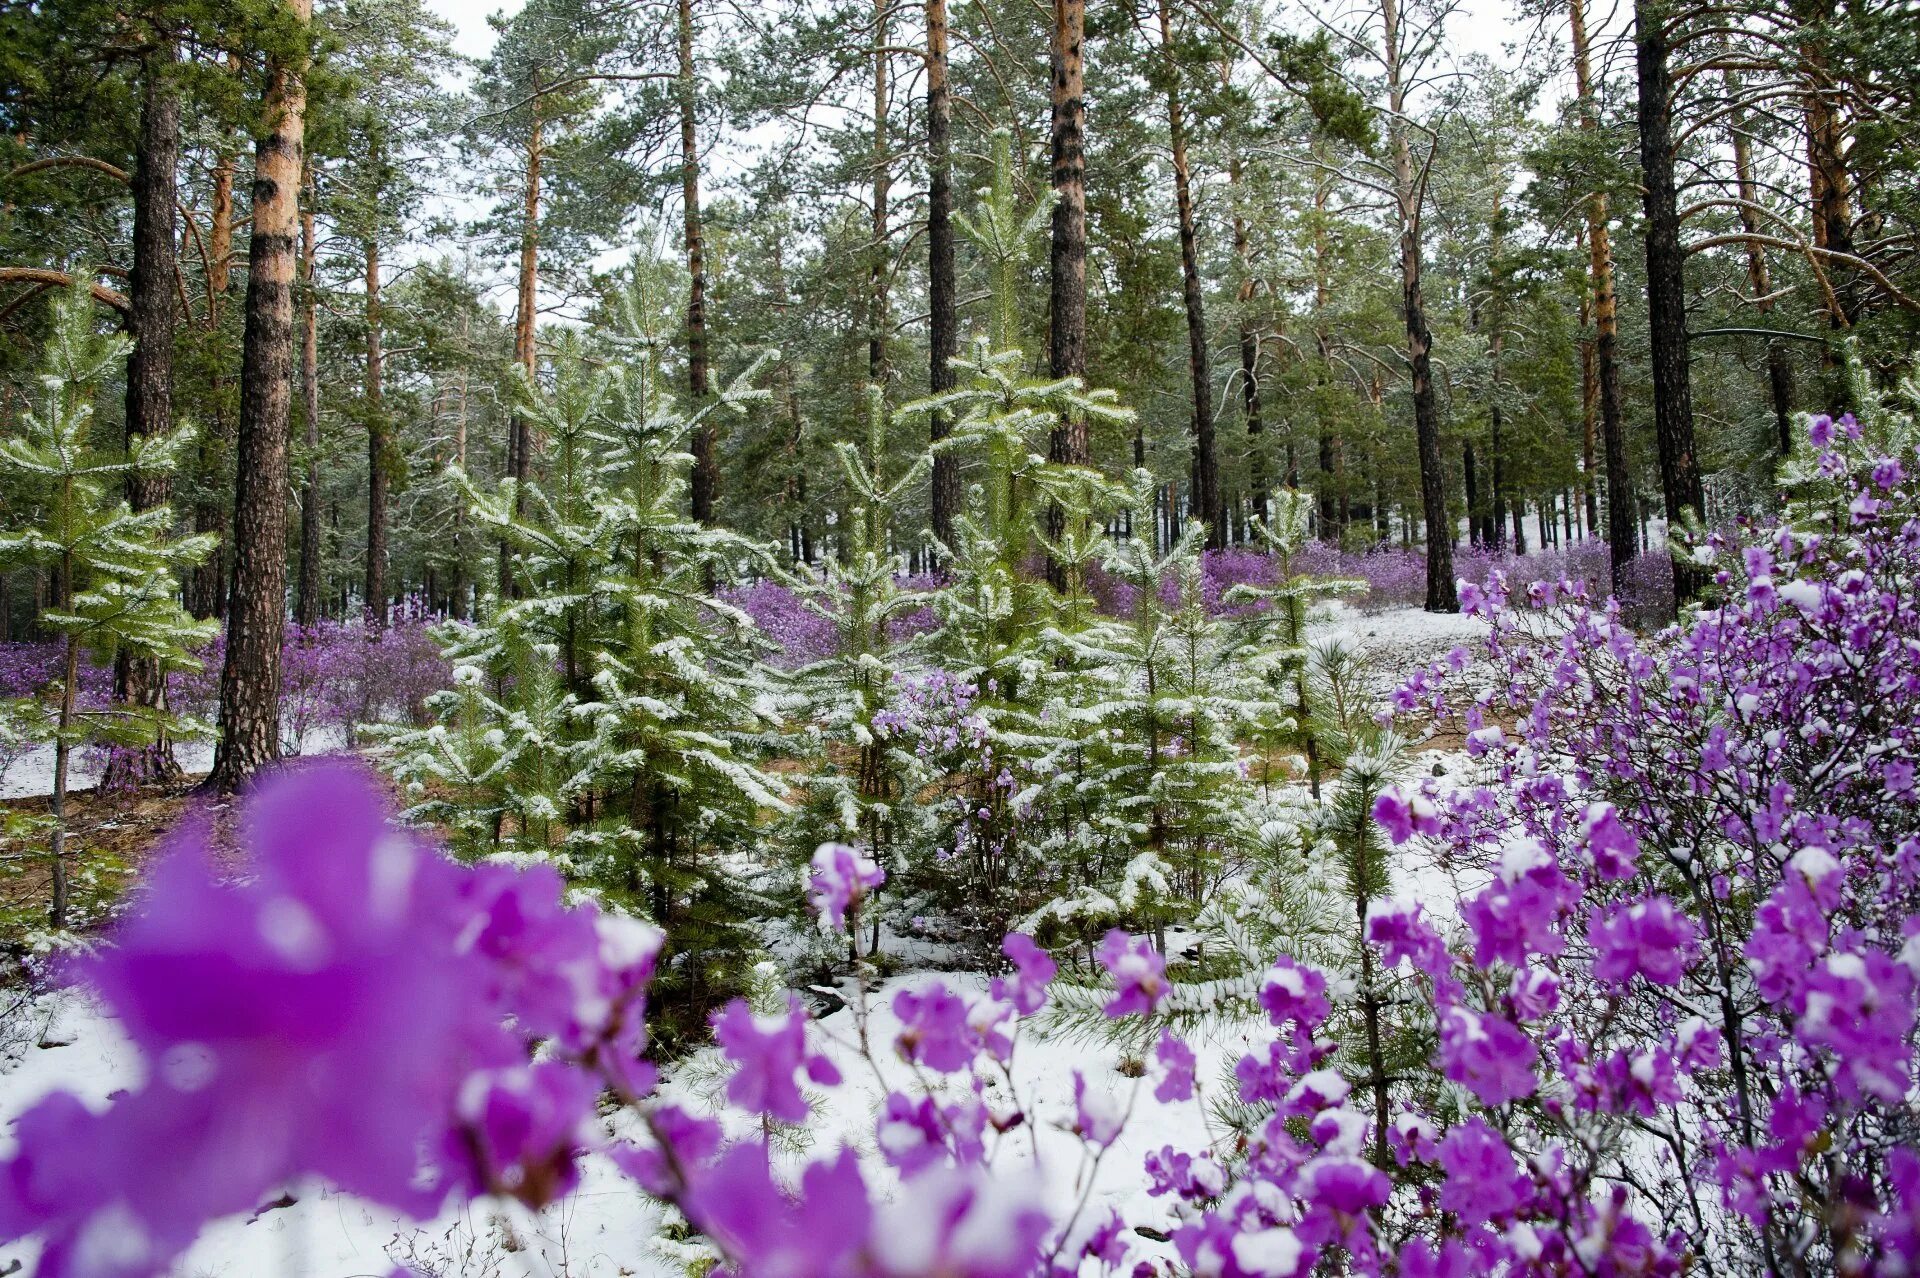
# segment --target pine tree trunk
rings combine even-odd
[[[218,534],[221,544],[190,574],[186,605],[197,618],[226,616],[230,529],[219,493],[228,480],[226,465],[233,425],[217,402],[201,433],[198,452],[203,494],[194,507],[194,531]],[[206,326],[209,331],[217,330],[222,303],[230,287],[234,221],[233,188],[236,160],[223,138],[212,172],[206,270]],[[225,380],[216,373],[216,391]]]
[[[134,203],[133,254],[127,325],[133,344],[127,366],[125,425],[129,447],[139,438],[166,434],[172,427],[173,339],[180,318],[176,302],[176,178],[180,141],[180,103],[171,76],[179,53],[173,41],[162,39],[144,64],[140,135],[132,178]],[[166,731],[158,730],[152,742],[111,753],[102,784],[113,789],[179,779],[182,774]],[[121,650],[115,660],[115,699],[125,706],[152,711],[165,710],[165,680],[157,661]],[[129,506],[138,512],[165,503],[170,494],[166,475],[129,471],[124,490]]]
[[[1236,294],[1239,310],[1239,343],[1244,414],[1246,423],[1249,498],[1254,516],[1265,522],[1270,512],[1271,481],[1265,452],[1264,425],[1258,370],[1260,339],[1250,313],[1258,287],[1253,268],[1251,241],[1245,217],[1237,203],[1233,221],[1233,243],[1241,275]],[[1236,151],[1229,159],[1229,177],[1237,202],[1241,197],[1241,161]],[[1227,82],[1230,67],[1223,68],[1223,82]]]
[[[687,313],[689,407],[695,410],[704,407],[710,393],[706,323],[706,285],[703,232],[699,190],[700,165],[697,134],[692,0],[678,0],[677,21],[678,78],[677,91],[680,129],[682,191],[684,210],[684,243],[689,282]],[[712,523],[718,486],[714,427],[705,421],[693,432],[692,449],[694,464],[690,482],[691,517],[702,523]]]
[[[874,0],[874,54],[873,77],[874,101],[872,215],[872,251],[868,295],[869,357],[869,380],[884,391],[888,373],[889,298],[888,293],[889,259],[889,201],[891,175],[887,127],[890,104],[889,50],[890,0]]]
[[[1589,529],[1597,525],[1596,442],[1598,435],[1598,407],[1599,395],[1596,345],[1590,334],[1592,310],[1590,295],[1582,295],[1578,309],[1578,324],[1580,329],[1582,426],[1581,449],[1582,472],[1581,489],[1585,506],[1585,523]]]
[[[1470,545],[1480,545],[1483,541],[1475,453],[1470,439],[1462,439],[1463,481],[1468,513],[1467,517]]]
[[[1740,220],[1743,231],[1752,236],[1759,233],[1759,192],[1745,110],[1737,105],[1730,111],[1729,122],[1740,205]],[[1766,347],[1769,389],[1774,415],[1777,454],[1783,458],[1791,453],[1793,445],[1791,426],[1792,373],[1783,341],[1769,340]],[[1750,241],[1746,250],[1748,281],[1754,295],[1756,311],[1765,319],[1774,310],[1773,285],[1763,246]],[[1723,73],[1729,99],[1738,102],[1742,87],[1738,74],[1730,70]]]
[[[1833,95],[1837,92],[1826,33],[1836,21],[1835,0],[1798,0],[1790,7],[1801,34],[1800,57],[1809,83],[1804,93],[1813,246],[1852,254],[1851,181],[1846,165],[1846,127]],[[1825,305],[1831,330],[1841,333],[1851,328],[1858,315],[1857,293],[1851,273],[1830,258],[1822,257],[1817,264],[1826,275]],[[1837,411],[1851,406],[1851,384],[1831,348],[1827,354],[1827,408]]]
[[[1221,503],[1203,289],[1197,255],[1197,242],[1183,106],[1179,91],[1178,66],[1173,52],[1168,0],[1160,0],[1158,16],[1167,87],[1166,98],[1182,265],[1183,295],[1188,338],[1191,393],[1191,460],[1192,504],[1195,516],[1207,524],[1207,547],[1217,550],[1225,545],[1225,517]]]
[[[377,237],[370,236],[365,243],[365,300],[366,346],[365,390],[368,430],[368,524],[363,597],[369,635],[377,634],[385,625],[387,596],[385,572],[388,547],[389,444],[384,412],[383,364],[384,360],[381,306],[380,253]]]
[[[1050,247],[1050,374],[1056,377],[1086,376],[1086,206],[1084,176],[1084,0],[1054,0],[1051,53],[1052,67],[1051,118],[1051,183],[1058,199],[1052,213]],[[1054,460],[1083,465],[1088,458],[1086,422],[1063,422],[1054,435]]]
[[[1695,454],[1684,283],[1684,265],[1673,163],[1672,86],[1664,11],[1651,0],[1636,0],[1635,10],[1641,166],[1643,175],[1651,366],[1658,452],[1665,510],[1671,530],[1689,513],[1704,519],[1704,494]],[[1699,572],[1685,556],[1674,556],[1676,602],[1693,598],[1702,582]]]
[[[465,621],[471,614],[468,598],[467,559],[464,529],[467,512],[464,500],[456,498],[453,511],[453,541],[449,587],[451,616]],[[469,415],[469,370],[463,363],[459,375],[459,414],[456,420],[454,456],[454,464],[464,475],[468,470]],[[462,351],[471,349],[471,315],[462,318]]]
[[[1084,81],[1084,0],[1053,0],[1050,46],[1051,78],[1051,183],[1057,199],[1051,217],[1049,366],[1052,377],[1086,377],[1086,218],[1084,142],[1085,126]],[[1071,465],[1089,465],[1091,457],[1087,422],[1070,413],[1054,426],[1049,440],[1049,461]],[[1056,505],[1047,512],[1048,533],[1057,538],[1064,532],[1064,514]],[[1059,590],[1068,586],[1064,569],[1049,559],[1048,580]]]
[[[1319,385],[1325,388],[1332,363],[1331,339],[1324,319],[1330,300],[1330,253],[1326,228],[1328,183],[1324,177],[1316,182],[1314,196],[1313,240],[1315,338],[1319,357],[1315,375]],[[1340,485],[1338,481],[1338,459],[1341,449],[1341,440],[1322,418],[1317,438],[1317,466],[1320,477],[1318,488],[1318,538],[1337,547],[1342,544],[1345,530],[1340,514]]]
[[[275,58],[269,61],[263,114],[269,130],[257,140],[238,432],[233,565],[226,658],[221,680],[220,741],[208,785],[223,791],[236,790],[280,757],[280,662],[287,604],[288,437],[293,347],[293,294],[298,193],[304,145],[304,63]],[[311,0],[287,0],[289,10],[303,27],[311,18]]]
[[[954,388],[956,377],[948,362],[959,353],[951,153],[952,103],[948,67],[947,0],[926,0],[927,56],[927,140],[929,177],[927,215],[929,266],[929,387],[933,395]],[[931,475],[931,522],[934,539],[950,547],[953,541],[953,522],[961,501],[958,459],[936,452]],[[930,437],[935,444],[952,430],[952,414],[938,411],[930,415]]]
[[[525,160],[521,237],[514,335],[514,360],[531,384],[537,373],[537,305],[540,202],[545,131],[539,74],[536,70],[534,92],[529,104],[530,118]],[[505,474],[516,482],[515,514],[524,510],[524,487],[531,474],[531,426],[522,413],[516,412],[509,418]],[[502,601],[512,596],[517,588],[512,573],[510,544],[502,537],[498,547],[498,593]]]
[[[67,804],[71,752],[70,733],[75,713],[78,676],[79,638],[71,632],[64,637],[64,655],[61,699],[56,723],[55,758],[49,810],[52,822],[49,838],[51,885],[50,924],[56,930],[65,929],[68,913],[69,879],[67,868],[66,830]],[[61,599],[63,606],[70,606],[70,597]],[[70,563],[65,578],[71,580]]]
[[[1587,241],[1594,335],[1594,354],[1601,436],[1608,493],[1608,523],[1611,566],[1615,582],[1623,581],[1634,540],[1630,533],[1614,537],[1613,529],[1631,529],[1634,522],[1633,486],[1628,464],[1618,360],[1617,301],[1610,239],[1608,197],[1602,189],[1589,193],[1586,203]],[[1584,0],[1570,0],[1569,9],[1576,88],[1581,106],[1581,129],[1591,136],[1597,134],[1600,125],[1594,99]]]
[[[307,166],[303,183],[304,199],[300,213],[301,237],[301,374],[306,460],[301,507],[300,540],[300,580],[294,619],[302,627],[312,626],[320,615],[322,591],[320,482],[320,400],[318,374],[316,275],[317,238],[313,207],[316,186],[311,165]]]
[[[1456,612],[1458,607],[1453,567],[1453,530],[1447,509],[1445,471],[1440,452],[1438,407],[1432,381],[1430,336],[1422,288],[1421,231],[1424,179],[1416,177],[1403,119],[1405,109],[1399,0],[1382,0],[1383,42],[1390,105],[1394,118],[1391,126],[1395,188],[1398,208],[1403,311],[1414,406],[1416,439],[1427,546],[1426,610],[1434,612]]]

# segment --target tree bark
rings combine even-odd
[[[1828,48],[1830,40],[1828,29],[1836,18],[1834,0],[1799,0],[1791,7],[1801,34],[1800,56],[1811,85],[1804,97],[1813,246],[1849,254],[1854,253],[1851,210],[1852,182],[1846,166],[1846,126],[1833,96],[1835,85]],[[1830,327],[1836,332],[1850,330],[1858,316],[1858,301],[1852,273],[1830,258],[1825,264],[1832,287],[1825,292]],[[1850,406],[1851,386],[1838,360],[1830,349],[1827,356],[1829,408],[1836,411]]]
[[[1635,0],[1635,29],[1641,163],[1643,176],[1651,365],[1657,443],[1665,509],[1670,530],[1689,513],[1704,519],[1704,493],[1695,453],[1684,283],[1685,258],[1681,243],[1673,159],[1672,86],[1664,11],[1651,0]],[[1691,599],[1701,585],[1701,575],[1686,556],[1674,556],[1676,602]]]
[[[869,380],[884,391],[888,372],[889,299],[888,294],[890,161],[888,149],[887,118],[890,106],[889,33],[890,0],[874,0],[874,54],[873,77],[874,101],[872,214],[871,225],[873,242],[868,294]]]
[[[530,117],[523,192],[523,206],[514,337],[514,358],[530,384],[537,374],[537,349],[536,340],[540,201],[544,147],[544,120],[538,70],[534,76],[535,89],[529,104]],[[515,513],[524,509],[524,487],[531,473],[531,426],[523,414],[516,412],[509,418],[505,472],[516,482]],[[498,547],[498,595],[503,600],[511,597],[516,588],[511,569],[511,548],[504,537]]]
[[[385,628],[387,591],[385,570],[388,551],[388,497],[390,484],[388,431],[384,415],[383,364],[384,360],[381,303],[381,261],[377,235],[370,235],[364,244],[366,349],[365,390],[368,432],[368,524],[363,597],[369,634],[374,634]]]
[[[225,616],[228,578],[230,529],[223,504],[216,497],[226,481],[227,450],[232,441],[232,423],[220,405],[221,396],[216,393],[214,408],[199,441],[199,464],[203,475],[202,498],[194,504],[194,531],[220,534],[221,544],[191,573],[187,601],[189,609],[198,617]],[[223,137],[213,168],[207,243],[205,325],[210,332],[217,329],[225,297],[230,289],[234,218],[233,185],[236,164],[234,152]],[[215,373],[216,392],[226,379]]]
[[[1614,581],[1620,582],[1633,555],[1634,538],[1630,535],[1614,536],[1613,529],[1631,529],[1634,525],[1633,487],[1628,464],[1618,360],[1617,301],[1610,239],[1608,197],[1603,189],[1589,193],[1586,204],[1587,240],[1594,335],[1593,343],[1601,435],[1607,477],[1609,548]],[[1599,123],[1594,97],[1584,0],[1570,0],[1569,9],[1576,86],[1581,108],[1581,128],[1591,136],[1598,133]]]
[[[303,189],[305,195],[300,212],[301,240],[301,372],[306,461],[301,508],[300,541],[300,581],[294,620],[301,626],[312,626],[320,614],[322,591],[320,485],[320,398],[318,377],[316,276],[317,238],[313,206],[316,182],[310,165],[304,174]]]
[[[1052,212],[1050,246],[1050,372],[1054,377],[1079,376],[1086,374],[1086,207],[1084,177],[1084,0],[1054,0],[1051,50],[1052,72],[1051,111],[1051,183],[1058,199]],[[1088,456],[1086,423],[1067,421],[1054,431],[1054,460],[1083,465]]]
[[[1195,517],[1206,521],[1208,548],[1219,549],[1225,546],[1226,521],[1221,503],[1203,287],[1200,275],[1183,104],[1179,91],[1178,64],[1173,47],[1168,0],[1160,0],[1158,14],[1166,88],[1166,99],[1182,266],[1183,296],[1188,338],[1191,393],[1191,443],[1192,509]]]
[[[1330,335],[1324,318],[1331,291],[1327,229],[1328,181],[1323,177],[1316,181],[1314,196],[1313,237],[1315,339],[1319,356],[1316,378],[1322,390],[1328,385],[1328,371],[1332,366]],[[1317,438],[1316,460],[1320,477],[1318,496],[1318,537],[1337,547],[1342,543],[1345,529],[1340,506],[1342,496],[1339,460],[1341,441],[1337,433],[1329,430],[1326,419],[1322,417]]]
[[[1454,612],[1459,610],[1453,570],[1453,529],[1447,510],[1445,472],[1440,450],[1438,408],[1432,381],[1430,336],[1422,289],[1421,228],[1425,180],[1415,174],[1404,121],[1406,87],[1403,76],[1399,0],[1382,0],[1383,43],[1390,107],[1394,117],[1391,126],[1396,197],[1398,209],[1403,308],[1414,409],[1417,448],[1427,545],[1426,610],[1434,612]]]
[[[1463,482],[1468,512],[1467,517],[1470,544],[1479,545],[1484,542],[1475,453],[1470,439],[1462,439]]]
[[[471,614],[468,598],[467,561],[464,530],[467,513],[465,501],[455,501],[453,515],[453,545],[449,587],[451,615],[456,619],[467,620]],[[456,420],[454,454],[454,464],[463,475],[468,471],[469,417],[469,386],[470,370],[463,361],[459,374],[459,413]],[[462,351],[471,350],[471,314],[462,317]]]
[[[1759,190],[1751,150],[1751,142],[1745,110],[1735,106],[1729,116],[1742,228],[1749,236],[1761,232],[1755,207],[1759,200]],[[1791,425],[1792,374],[1784,342],[1770,339],[1765,347],[1770,397],[1774,414],[1777,455],[1785,459],[1793,448]],[[1771,315],[1774,308],[1772,280],[1763,245],[1750,240],[1746,247],[1748,281],[1755,298],[1755,308],[1763,318]],[[1723,73],[1729,98],[1737,103],[1742,86],[1738,74],[1730,70]]]
[[[220,739],[208,785],[223,791],[235,791],[280,757],[280,662],[286,611],[288,442],[293,336],[294,239],[304,142],[305,56],[269,60],[264,108],[267,131],[257,140],[238,430],[233,565],[226,657],[221,680]],[[286,0],[303,33],[311,17],[311,0]]]
[[[1086,377],[1086,208],[1084,174],[1084,0],[1053,0],[1050,42],[1051,82],[1050,106],[1051,184],[1057,198],[1051,216],[1049,366],[1052,377]],[[1049,461],[1071,465],[1086,465],[1091,461],[1087,422],[1069,413],[1054,426],[1049,439]],[[1048,534],[1057,538],[1064,530],[1064,513],[1056,506],[1047,511]],[[1047,577],[1056,588],[1066,588],[1065,571],[1050,558]]]
[[[952,103],[949,75],[946,0],[925,0],[927,52],[928,242],[929,262],[929,388],[934,395],[953,388],[957,379],[949,363],[958,353],[958,329],[951,151]],[[953,522],[961,501],[958,460],[937,452],[932,465],[930,502],[932,534],[941,545],[952,546]],[[952,416],[944,411],[930,414],[930,438],[936,444],[952,431]]]
[[[172,429],[173,339],[179,320],[175,289],[177,176],[181,115],[179,98],[171,77],[179,52],[171,38],[162,38],[144,63],[140,134],[133,174],[133,264],[129,282],[127,330],[133,341],[127,367],[125,426],[129,448],[142,438],[165,434]],[[111,753],[102,784],[110,789],[179,779],[182,774],[167,733],[161,729],[148,744]],[[115,699],[126,706],[152,711],[165,711],[165,678],[156,660],[121,651],[115,661]],[[166,475],[132,470],[124,483],[127,502],[136,512],[165,504],[171,490]]]
[[[1581,456],[1582,470],[1581,489],[1584,500],[1586,525],[1590,529],[1597,525],[1596,444],[1598,437],[1598,410],[1599,392],[1595,343],[1591,336],[1591,295],[1582,295],[1578,309],[1578,324],[1580,329],[1582,430],[1581,439]]]
[[[1233,220],[1233,243],[1241,275],[1236,294],[1240,312],[1238,329],[1244,415],[1246,424],[1249,498],[1253,513],[1263,521],[1269,517],[1271,485],[1265,449],[1263,412],[1258,372],[1260,337],[1250,312],[1259,285],[1254,273],[1250,233],[1241,207],[1237,202]],[[1237,151],[1229,158],[1229,179],[1238,201],[1242,196],[1242,167]],[[1223,69],[1223,82],[1228,80],[1228,69]]]
[[[710,393],[706,323],[706,284],[702,219],[699,200],[700,159],[698,150],[692,0],[678,0],[677,23],[678,76],[677,87],[681,146],[684,243],[689,282],[687,311],[688,377],[691,410],[703,407]],[[692,443],[694,462],[690,485],[691,516],[701,523],[712,523],[718,486],[714,426],[704,421],[694,432]]]

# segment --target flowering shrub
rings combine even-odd
[[[1622,623],[1619,606],[1594,607],[1576,582],[1537,583],[1527,590],[1530,612],[1511,611],[1504,579],[1463,591],[1463,604],[1494,622],[1484,667],[1455,660],[1416,675],[1395,697],[1400,712],[1458,719],[1486,773],[1486,785],[1384,795],[1376,812],[1396,839],[1431,838],[1446,864],[1486,885],[1461,904],[1474,963],[1452,956],[1417,907],[1382,908],[1368,923],[1390,960],[1413,964],[1441,1012],[1439,1053],[1446,1075],[1509,1115],[1502,1129],[1530,1165],[1616,1178],[1657,1233],[1683,1233],[1686,1251],[1739,1270],[1907,1273],[1916,1261],[1912,1096],[1920,938],[1920,823],[1913,800],[1920,735],[1919,496],[1900,461],[1815,421],[1819,469],[1846,490],[1834,513],[1739,542],[1716,538],[1718,602],[1685,627],[1642,642]]]
[[[386,627],[371,637],[362,624],[322,620],[307,626],[289,624],[282,654],[282,733],[287,750],[298,754],[316,732],[331,730],[346,744],[361,723],[418,721],[428,694],[450,685],[450,668],[432,639],[430,618],[398,608]],[[62,654],[55,643],[0,643],[0,702],[44,698],[59,677]],[[219,684],[224,657],[224,636],[218,634],[194,651],[201,667],[168,673],[168,701],[173,711],[212,723],[217,717]],[[105,710],[113,700],[112,664],[98,664],[83,655],[79,664],[78,705],[87,711]],[[34,732],[0,735],[0,777],[35,742]]]
[[[451,685],[451,669],[433,638],[434,618],[398,609],[383,629],[370,634],[364,623],[322,619],[306,625],[288,624],[281,659],[283,737],[289,750],[297,753],[312,732],[331,729],[349,742],[357,725],[373,722],[418,722],[427,696]],[[212,722],[217,714],[220,676],[224,660],[224,635],[218,635],[200,651],[201,669],[175,675],[168,689],[175,706]]]
[[[772,664],[791,670],[841,654],[843,638],[841,618],[825,612],[782,582],[763,578],[749,584],[722,587],[717,598],[749,616],[763,637],[773,645]],[[931,610],[922,606],[891,620],[887,627],[888,637],[896,643],[937,628],[938,622]],[[896,578],[897,587],[904,592],[928,591],[940,586],[940,578],[930,574],[905,574]]]
[[[1671,617],[1673,609],[1671,558],[1664,548],[1635,556],[1619,589],[1612,583],[1608,548],[1606,542],[1592,537],[1558,549],[1544,549],[1517,556],[1505,548],[1495,553],[1482,546],[1455,547],[1455,570],[1461,580],[1481,586],[1496,572],[1513,581],[1566,580],[1583,583],[1596,598],[1615,593],[1631,603],[1633,619]],[[1425,557],[1422,551],[1382,546],[1363,552],[1345,551],[1324,542],[1311,542],[1298,554],[1296,570],[1309,576],[1354,578],[1367,581],[1369,589],[1355,601],[1365,611],[1423,607],[1425,598]],[[1216,553],[1229,557],[1246,553],[1229,551]]]

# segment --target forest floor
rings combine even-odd
[[[362,1278],[405,1265],[418,1274],[486,1278],[595,1278],[684,1274],[688,1256],[653,1206],[602,1156],[590,1156],[578,1191],[540,1214],[489,1203],[450,1210],[430,1221],[416,1222],[315,1184],[296,1185],[248,1217],[230,1219],[209,1230],[175,1270],[187,1278],[244,1278],[270,1272],[310,1278]],[[47,1092],[64,1087],[94,1105],[139,1082],[146,1068],[113,1019],[82,995],[62,990],[32,990],[0,985],[0,1130]],[[979,973],[950,970],[943,954],[919,951],[891,956],[909,968],[862,993],[849,977],[836,991],[840,1005],[815,1024],[819,1046],[850,1083],[829,1094],[808,1126],[787,1134],[793,1158],[846,1145],[871,1151],[879,1099],[905,1068],[888,1053],[871,1061],[859,1055],[857,1019],[864,999],[870,1042],[889,1043],[897,1027],[890,1006],[895,993],[939,980],[968,991],[985,982]],[[1072,1134],[1074,1070],[1125,1108],[1144,1080],[1127,1046],[1062,1028],[1022,1038],[1004,1088],[1033,1119],[1006,1135],[1053,1172],[1075,1166],[1082,1146]],[[217,831],[230,809],[195,795],[190,782],[130,798],[82,791],[71,798],[73,839],[84,849],[89,906],[104,918],[172,827],[197,808],[209,807]],[[1189,1103],[1138,1108],[1149,1120],[1129,1124],[1117,1147],[1096,1167],[1046,1178],[1055,1187],[1085,1184],[1090,1197],[1081,1222],[1090,1227],[1116,1207],[1132,1225],[1169,1226],[1167,1200],[1147,1196],[1139,1171],[1142,1156],[1167,1144],[1197,1149],[1215,1120],[1206,1094]],[[1373,615],[1338,607],[1314,637],[1345,637],[1368,662],[1368,688],[1382,696],[1413,669],[1487,633],[1483,621],[1403,609]],[[44,918],[47,885],[44,855],[0,863],[0,927]],[[1229,1066],[1247,1044],[1245,1027],[1229,1019],[1194,1036],[1203,1090],[1218,1098],[1231,1090]],[[702,1109],[719,1094],[726,1073],[714,1049],[706,1048],[674,1064],[666,1089]],[[1460,743],[1436,736],[1415,746],[1414,768],[1441,768]],[[33,1271],[33,1243],[0,1247],[0,1274]],[[1398,872],[1404,886],[1424,896],[1433,867],[1405,865]],[[45,813],[45,797],[8,798],[7,806],[28,820]],[[1170,1254],[1168,1245],[1141,1235],[1142,1256]],[[609,1129],[618,1130],[626,1116],[608,1114]]]

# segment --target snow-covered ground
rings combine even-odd
[[[1456,645],[1472,647],[1492,633],[1490,624],[1483,618],[1458,614],[1442,614],[1406,607],[1366,614],[1341,600],[1326,605],[1324,619],[1309,631],[1310,640],[1341,639],[1358,646],[1380,672],[1386,685],[1381,691],[1389,689],[1416,668],[1444,655]]]
[[[27,750],[0,774],[0,800],[49,795],[53,792],[55,751],[52,745],[40,745]],[[105,752],[85,749],[74,752],[69,764],[69,788],[74,791],[90,788],[96,784],[105,762]],[[211,769],[214,751],[213,742],[196,740],[175,743],[175,757],[188,776],[204,774]],[[307,756],[337,752],[347,748],[346,734],[336,726],[310,728],[304,735],[297,754]]]
[[[214,1225],[174,1271],[195,1278],[242,1278],[271,1273],[313,1278],[383,1277],[401,1263],[423,1273],[538,1278],[611,1278],[626,1274],[667,1276],[685,1272],[675,1244],[658,1242],[662,1209],[648,1201],[602,1157],[589,1156],[579,1190],[539,1214],[488,1202],[453,1209],[430,1221],[414,1221],[313,1184],[290,1186],[295,1202]],[[1126,1131],[1094,1168],[1087,1164],[1081,1140],[1072,1135],[1075,1069],[1125,1112],[1136,1089],[1151,1090],[1155,1080],[1119,1074],[1120,1051],[1107,1044],[1038,1036],[1028,1027],[1016,1045],[1010,1079],[993,1080],[985,1095],[995,1111],[1018,1107],[1035,1120],[997,1138],[996,1173],[1016,1178],[1040,1160],[1056,1218],[1071,1216],[1080,1190],[1091,1187],[1078,1224],[1090,1228],[1117,1207],[1130,1225],[1171,1228],[1168,1200],[1148,1197],[1141,1159],[1165,1145],[1197,1153],[1207,1141],[1206,1092],[1219,1086],[1225,1064],[1244,1050],[1245,1041],[1229,1029],[1213,1042],[1195,1039],[1202,1093],[1192,1102],[1134,1107]],[[895,994],[940,980],[969,993],[985,985],[977,975],[921,972],[890,978],[867,997],[867,1024],[874,1060],[861,1057],[856,1007],[844,1007],[814,1025],[815,1043],[838,1066],[844,1081],[837,1089],[812,1089],[817,1108],[793,1163],[829,1156],[843,1146],[859,1150],[871,1180],[885,1185],[889,1174],[875,1150],[873,1118],[888,1088],[913,1089],[914,1073],[891,1052],[899,1022],[890,1009]],[[145,1067],[111,1018],[77,994],[43,995],[6,1030],[11,1043],[0,1079],[0,1126],[10,1129],[12,1120],[50,1090],[69,1089],[91,1104],[104,1104],[115,1090],[139,1086]],[[710,1048],[684,1063],[666,1086],[679,1102],[697,1106],[725,1074]],[[0,1247],[0,1273],[16,1260],[31,1274],[34,1243]],[[1170,1254],[1170,1245],[1128,1234],[1141,1255]]]

